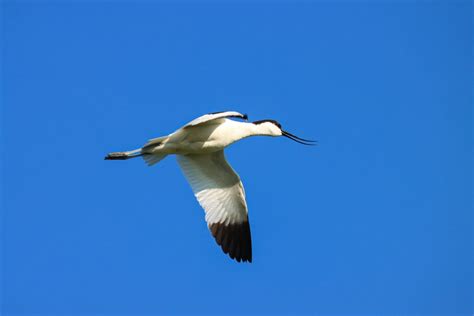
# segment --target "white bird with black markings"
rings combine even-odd
[[[224,151],[226,147],[244,138],[252,136],[283,136],[305,145],[314,145],[315,141],[303,139],[283,130],[278,122],[273,120],[263,120],[251,122],[247,122],[247,116],[234,111],[227,111],[207,114],[195,119],[171,134],[149,140],[142,148],[125,152],[114,152],[107,155],[104,159],[111,160],[122,160],[139,157],[143,158],[150,167],[170,155],[176,155],[179,164],[193,191],[195,196],[205,212],[205,218],[209,229],[217,242],[230,257],[240,262],[252,262],[252,255],[251,236],[248,215],[248,210],[243,185],[238,175],[226,161]],[[229,118],[238,118],[246,121],[236,121]]]

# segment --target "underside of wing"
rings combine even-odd
[[[232,118],[232,117],[246,120],[248,118],[246,114],[242,114],[238,112],[234,111],[225,111],[223,112],[218,112],[206,114],[195,119],[184,126],[184,128],[198,125],[207,123],[212,121],[215,120],[226,118]]]
[[[206,215],[206,221],[212,234],[225,253],[228,253],[231,258],[239,261],[252,261],[251,236],[244,190],[239,177],[227,162],[222,150],[211,154],[191,155],[177,155],[177,160],[197,199],[205,211]]]

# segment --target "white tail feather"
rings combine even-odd
[[[145,154],[142,156],[148,166],[151,166],[157,163],[163,159],[168,155],[166,154]]]

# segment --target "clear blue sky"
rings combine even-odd
[[[473,310],[473,224],[472,1],[255,2],[173,2],[130,1],[20,2],[8,0],[2,4],[2,96],[1,102],[2,208],[2,310],[4,314],[84,315],[255,314],[417,314],[470,315]],[[150,138],[166,134],[200,114],[230,109],[248,113],[251,120],[273,118],[298,136],[319,139],[320,146],[313,148],[299,145],[286,139],[254,138],[237,143],[227,150],[228,159],[243,179],[248,198],[254,253],[253,264],[238,264],[224,255],[209,234],[200,208],[172,156],[150,169],[141,161],[103,161],[106,152],[136,148]]]

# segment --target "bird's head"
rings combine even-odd
[[[288,132],[282,129],[281,124],[275,120],[265,119],[267,120],[262,120],[251,122],[258,126],[259,131],[262,135],[275,136],[284,136],[292,140],[301,144],[308,145],[316,145],[316,141],[309,140],[303,139]]]

